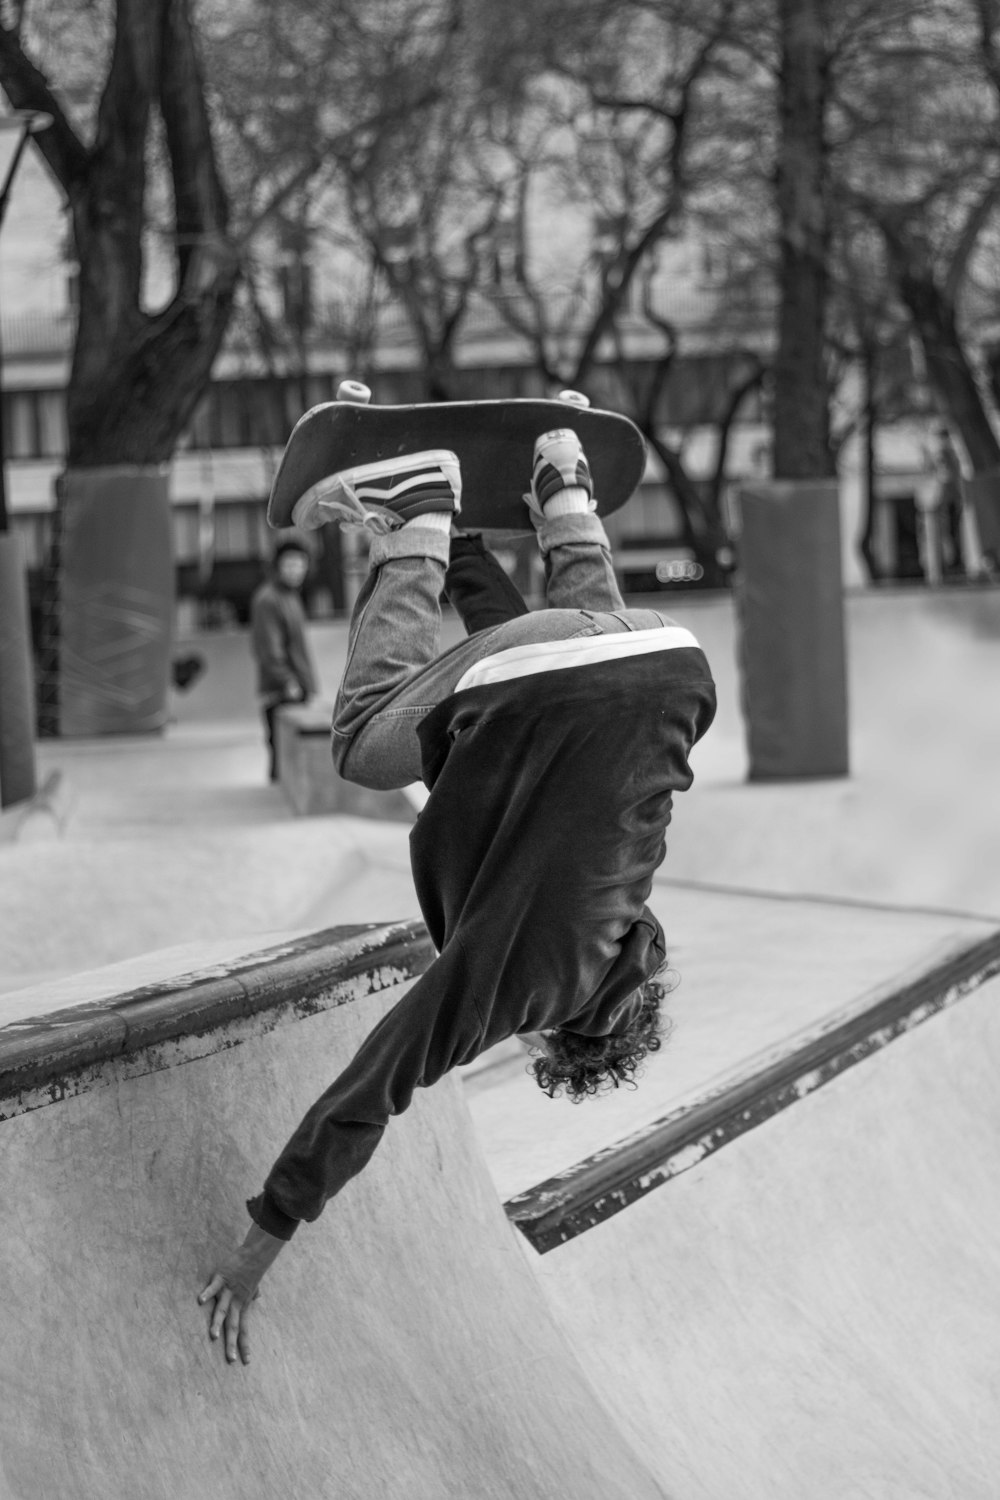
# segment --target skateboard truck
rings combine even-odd
[[[345,379],[337,386],[336,401],[362,405],[370,404],[372,396],[371,388],[363,382],[351,379]],[[580,391],[565,389],[558,393],[558,400],[583,409],[589,408],[591,403],[588,397]]]

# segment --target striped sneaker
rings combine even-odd
[[[590,511],[597,509],[593,496],[593,484],[588,463],[577,433],[567,429],[556,429],[544,433],[536,440],[530,494],[524,496],[527,505],[536,517],[541,518],[546,504],[562,491],[576,487],[584,489],[590,502],[586,508]]]
[[[458,513],[461,503],[461,476],[458,456],[450,450],[428,450],[354,467],[331,475],[311,487],[297,501],[292,512],[292,524],[303,530],[314,530],[330,520],[345,525],[364,526],[379,535],[398,528],[415,517],[431,512]]]

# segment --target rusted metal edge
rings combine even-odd
[[[363,997],[419,975],[435,955],[423,922],[411,921],[330,928],[199,971],[143,986],[116,996],[0,1026],[0,1120],[101,1086],[117,1074],[156,1071],[228,1048],[274,1027]]]
[[[759,1071],[747,1075],[711,1097],[668,1115],[506,1202],[507,1215],[541,1255],[601,1223],[816,1090],[963,998],[1000,972],[1000,930],[946,960],[863,1011],[789,1051]]]

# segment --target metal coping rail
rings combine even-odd
[[[1000,972],[1000,930],[948,958],[859,1013],[848,1018],[704,1100],[677,1110],[506,1202],[507,1216],[541,1255],[596,1226],[821,1087],[966,996]]]
[[[435,954],[423,923],[416,919],[394,923],[339,926],[300,937],[186,974],[159,980],[116,995],[0,1026],[0,1121],[75,1096],[128,1077],[151,1073],[211,1055],[286,1024],[385,989],[421,974]]]
[[[286,1024],[416,978],[430,965],[435,951],[423,923],[416,919],[390,924],[363,924],[327,929],[197,971],[154,982],[114,996],[0,1026],[0,1121],[128,1078],[151,1073],[211,1055]],[[539,1253],[545,1253],[601,1223],[845,1072],[1000,974],[1000,930],[947,959],[879,1001],[701,1102],[682,1108],[506,1202],[507,1216]]]

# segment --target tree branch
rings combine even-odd
[[[982,233],[1000,200],[1000,177],[989,183],[977,202],[971,208],[952,256],[945,280],[945,294],[953,303],[957,298],[968,268],[968,264]]]
[[[180,280],[184,282],[192,266],[203,267],[203,241],[219,247],[224,243],[228,224],[228,206],[219,173],[205,99],[205,90],[193,35],[188,0],[167,0],[163,14],[160,90],[160,107],[165,129],[174,193],[176,247]]]
[[[285,204],[293,196],[308,184],[324,164],[324,155],[317,149],[307,157],[300,167],[279,187],[274,190],[261,209],[256,212],[239,234],[236,244],[240,250],[247,246],[257,234]]]
[[[706,36],[681,83],[679,101],[669,114],[672,131],[668,155],[669,185],[664,202],[630,248],[622,245],[611,268],[617,273],[613,284],[607,275],[603,279],[601,307],[583,343],[573,380],[576,385],[584,379],[601,340],[609,330],[623,305],[633,279],[647,253],[663,236],[683,205],[686,180],[686,148],[691,106],[696,87],[727,32],[733,0],[727,0],[717,27]]]
[[[744,377],[729,392],[727,403],[718,425],[718,436],[719,442],[712,481],[711,494],[717,508],[720,503],[728,458],[729,446],[732,429],[743,403],[752,391],[761,385],[767,372],[767,365],[761,356],[756,353],[752,355],[750,368]]]
[[[166,0],[117,0],[115,36],[111,62],[98,109],[96,136],[92,156],[115,181],[117,200],[139,206],[138,226],[141,234],[148,125],[152,103],[158,91],[162,13]]]
[[[995,0],[975,0],[975,6],[979,20],[979,48],[987,75],[1000,99],[1000,49],[998,45],[996,33],[1000,27],[1000,7]]]
[[[36,136],[35,142],[51,172],[67,194],[72,194],[86,178],[90,159],[89,152],[70,123],[46,78],[25,53],[16,32],[0,24],[0,86],[15,109],[43,111],[52,117],[52,127]]]
[[[618,113],[645,113],[671,124],[675,124],[676,112],[669,107],[650,100],[635,96],[619,95],[606,95],[595,92],[591,96],[591,101],[594,107]]]
[[[587,334],[578,358],[573,384],[583,383],[599,344],[612,325],[622,306],[636,271],[650,248],[661,238],[677,211],[679,205],[673,185],[667,200],[630,247],[621,246],[618,255],[608,268],[603,279],[601,306]],[[613,283],[609,277],[612,271],[617,273]]]

